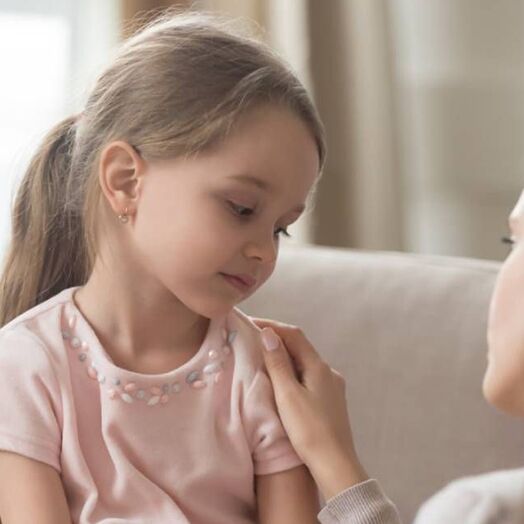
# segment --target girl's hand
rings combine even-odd
[[[335,370],[322,360],[315,349],[300,329],[294,326],[267,319],[251,318],[261,329],[262,341],[275,337],[276,349],[263,352],[267,370],[273,386],[278,412],[291,442],[297,453],[309,468],[326,500],[348,487],[368,479],[367,475],[359,462],[354,446],[345,397],[345,379]]]

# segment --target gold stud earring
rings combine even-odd
[[[118,215],[119,220],[123,223],[127,223],[128,221],[128,217],[127,212],[128,214],[128,209],[127,206],[124,210],[124,211],[122,214]]]

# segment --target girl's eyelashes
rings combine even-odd
[[[250,208],[239,205],[231,201],[227,201],[236,216],[242,219],[247,219],[253,214],[254,210]],[[288,237],[292,237],[285,228],[280,228],[273,234],[277,237],[281,233]]]

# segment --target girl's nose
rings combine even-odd
[[[250,241],[246,249],[246,256],[249,258],[256,258],[265,264],[271,264],[275,263],[278,253],[278,239],[272,232],[269,235],[265,232],[260,234],[258,239]]]

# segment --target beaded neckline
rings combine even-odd
[[[167,404],[171,398],[185,390],[202,390],[217,384],[222,380],[227,362],[232,352],[236,331],[229,330],[225,321],[220,329],[220,337],[214,337],[210,345],[211,330],[215,327],[210,324],[202,346],[194,357],[177,369],[158,375],[144,375],[123,369],[103,361],[96,353],[100,353],[100,348],[94,348],[96,335],[90,336],[91,344],[77,332],[78,319],[88,324],[74,303],[72,295],[77,288],[69,288],[69,303],[63,316],[61,329],[62,337],[68,350],[76,354],[75,359],[79,365],[84,367],[87,376],[98,383],[101,389],[110,399],[121,400],[127,404],[143,403],[149,407]],[[205,359],[196,358],[202,351],[206,351]],[[177,372],[184,370],[182,375]]]

